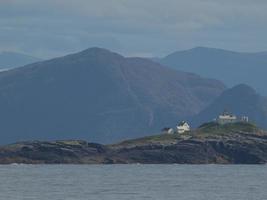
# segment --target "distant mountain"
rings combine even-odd
[[[197,116],[193,118],[193,122],[194,126],[202,124],[201,123],[210,121],[217,117],[221,113],[226,109],[230,111],[239,116],[248,116],[250,120],[258,125],[263,128],[267,128],[267,98],[260,95],[252,88],[244,84],[241,84],[227,90],[220,95],[214,102],[201,112]]]
[[[90,141],[108,143],[128,138],[133,138],[160,131],[165,126],[173,125],[186,117],[195,115],[209,104],[225,90],[224,84],[215,80],[202,78],[194,74],[169,69],[147,59],[137,58],[127,58],[104,49],[92,48],[76,54],[37,63],[5,72],[0,73],[0,129],[1,143],[8,143],[23,140],[40,139],[44,140],[63,139],[85,139]]]
[[[42,60],[31,56],[30,56],[18,53],[10,52],[3,52],[1,53],[0,54],[0,70],[3,69],[8,69],[22,66],[36,62],[40,61]]]
[[[242,53],[211,48],[198,47],[196,48],[184,51],[179,51],[171,54],[160,60],[156,59],[160,63],[179,70],[196,73],[200,75],[205,77],[214,78],[222,81],[231,87],[238,84],[243,83],[250,85],[262,94],[267,96],[267,88],[264,83],[266,82],[267,66],[267,52],[257,53]]]

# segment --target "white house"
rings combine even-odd
[[[190,127],[188,123],[184,121],[182,121],[182,122],[178,124],[177,128],[177,132],[179,133],[183,133],[189,131],[190,131]]]
[[[220,125],[221,124],[233,123],[237,122],[237,118],[236,116],[225,111],[220,115],[218,116],[217,121]]]
[[[247,116],[243,116],[239,118],[237,116],[230,113],[226,111],[224,111],[221,115],[220,114],[216,120],[217,123],[218,121],[218,123],[223,125],[224,124],[232,123],[241,122],[248,122],[249,120]]]

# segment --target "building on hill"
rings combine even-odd
[[[190,131],[190,127],[188,123],[184,121],[180,122],[176,127],[176,128],[177,129],[173,128],[166,127],[162,129],[162,133],[167,134],[179,134],[184,133],[188,131]]]
[[[221,114],[220,114],[216,120],[219,124],[222,124],[233,123],[237,122],[237,117],[234,115],[226,111],[225,111]]]
[[[189,131],[190,131],[190,127],[188,123],[184,121],[183,121],[179,123],[177,127],[177,132],[179,133],[183,133]]]
[[[218,123],[223,125],[224,124],[232,123],[241,122],[248,122],[249,120],[250,119],[246,116],[243,116],[239,118],[235,115],[230,113],[230,112],[225,111],[217,117],[215,121]]]
[[[242,122],[249,122],[249,118],[246,116],[242,116],[241,119]]]

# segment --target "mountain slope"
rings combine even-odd
[[[105,143],[122,139],[131,138],[157,132],[164,126],[173,125],[178,121],[186,117],[194,115],[204,108],[226,88],[221,82],[209,79],[204,79],[196,75],[177,71],[164,67],[149,60],[138,58],[127,58],[107,50],[96,48],[92,48],[82,52],[51,60],[37,63],[5,72],[0,74],[0,131],[2,143],[33,139],[49,140],[54,139],[71,139],[76,138]]]
[[[256,123],[261,127],[267,128],[267,98],[259,95],[255,90],[248,86],[243,84],[241,84],[227,90],[220,95],[214,102],[201,112],[197,116],[193,118],[193,125],[199,125],[204,122],[210,121],[215,118],[225,109],[230,111],[237,115],[242,116],[249,116],[250,120]]]
[[[8,69],[22,66],[36,62],[40,61],[40,59],[30,56],[18,53],[10,52],[3,52],[1,53],[0,54],[0,69]]]
[[[207,77],[214,78],[222,81],[231,87],[238,84],[243,83],[250,85],[262,94],[267,95],[267,90],[264,83],[266,79],[265,74],[267,74],[267,52],[257,53],[242,53],[211,48],[198,47],[196,48],[184,51],[179,51],[171,54],[160,60],[159,62],[170,67],[180,70],[196,73],[202,76]]]

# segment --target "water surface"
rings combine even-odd
[[[267,166],[263,165],[8,165],[0,167],[0,200],[88,200],[141,200],[145,199],[162,200],[217,200],[263,200],[267,199]]]

